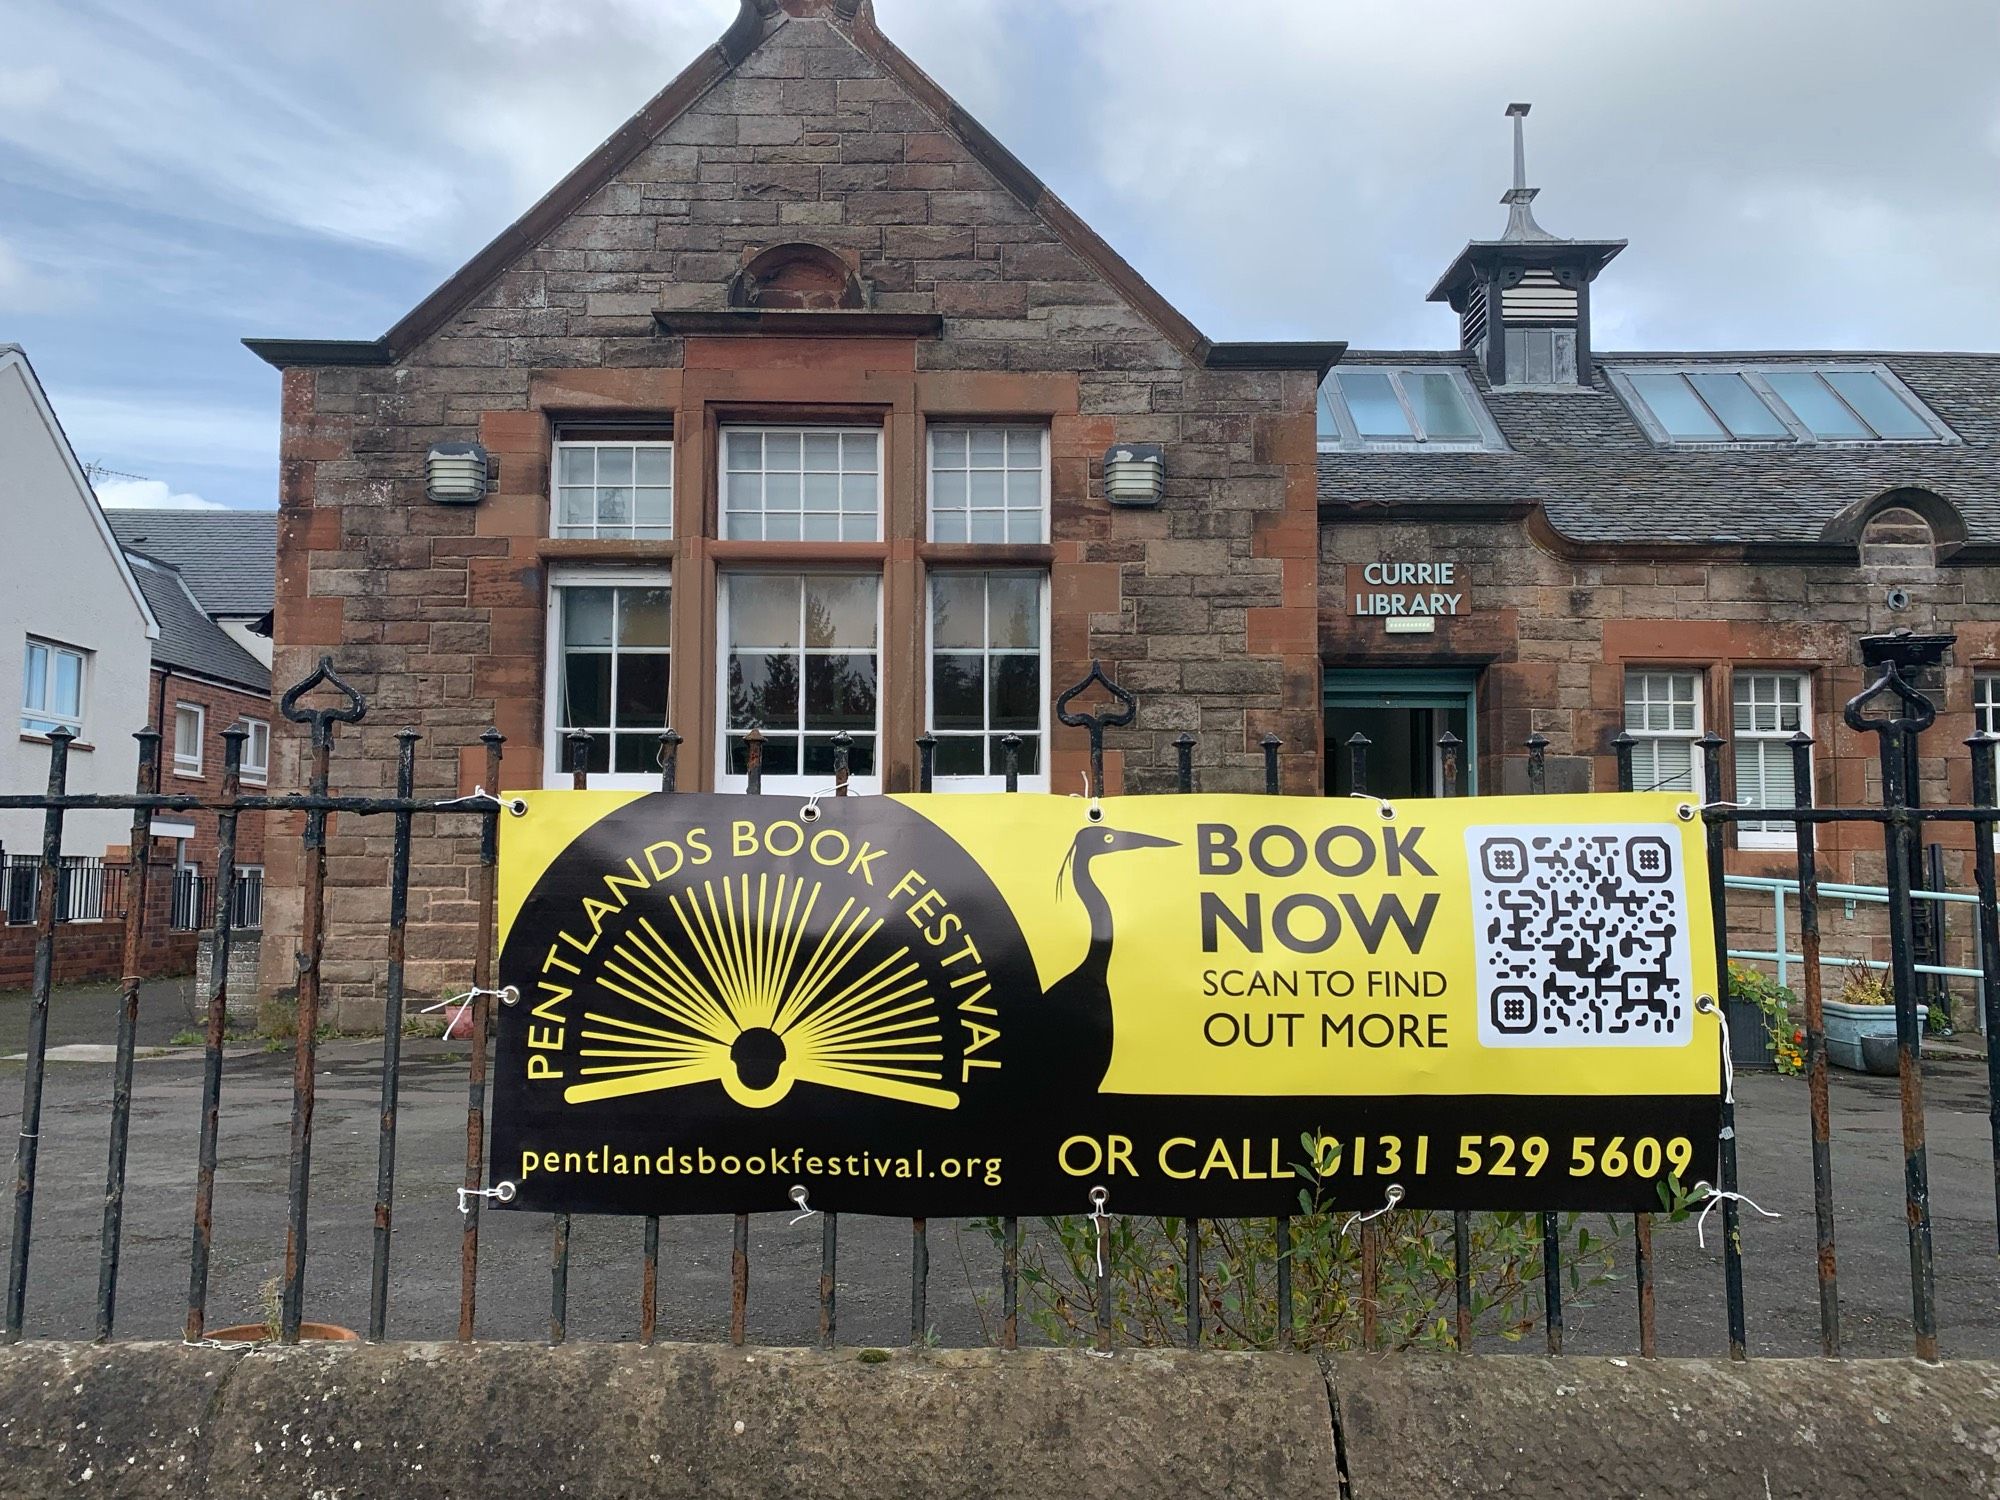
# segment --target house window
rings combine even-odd
[[[771,791],[830,786],[834,772],[833,735],[843,731],[851,735],[850,772],[856,790],[877,790],[876,742],[879,731],[878,662],[880,583],[878,576],[828,573],[737,573],[722,578],[722,785],[741,789],[747,782],[746,734],[754,724],[764,733],[764,786]]]
[[[1536,327],[1508,327],[1505,332],[1505,369],[1507,384],[1540,386],[1557,385],[1572,386],[1577,383],[1576,333],[1573,328]]]
[[[1654,441],[1668,444],[1950,442],[1954,436],[1885,365],[1814,365],[1766,366],[1707,364],[1617,366],[1608,373]]]
[[[1694,743],[1701,733],[1701,708],[1698,674],[1690,671],[1628,670],[1625,680],[1625,729],[1632,737],[1633,790],[1696,790]]]
[[[732,427],[723,430],[722,531],[723,539],[779,541],[874,541],[880,538],[881,488],[880,431],[872,429]]]
[[[1341,367],[1329,373],[1322,385],[1319,406],[1319,445],[1326,449],[1364,451],[1388,449],[1469,450],[1505,448],[1497,430],[1479,402],[1463,370],[1453,367],[1419,368]]]
[[[555,448],[555,536],[564,538],[665,539],[672,536],[672,488],[673,444],[668,434],[639,428],[630,432],[585,429],[560,432]]]
[[[931,427],[929,435],[929,536],[936,542],[1039,543],[1047,539],[1048,433],[1045,427]]]
[[[545,782],[553,786],[569,785],[568,732],[581,729],[591,737],[585,767],[606,786],[649,787],[658,785],[660,736],[667,726],[671,655],[671,580],[665,571],[597,571],[558,572],[552,577],[549,680],[554,686],[546,718]]]
[[[241,779],[247,782],[264,784],[269,780],[270,726],[267,721],[246,716],[241,722],[248,733],[243,746],[241,766]]]
[[[937,739],[934,769],[939,784],[954,783],[961,788],[1003,785],[1006,763],[1002,737],[1011,732],[1020,736],[1018,767],[1022,785],[1046,790],[1048,782],[1042,754],[1046,707],[1044,579],[1033,572],[951,572],[932,574],[927,728]]]
[[[1974,711],[1976,732],[2000,736],[2000,673],[1976,673],[1974,677]]]
[[[53,642],[28,638],[25,649],[21,727],[23,733],[48,734],[61,726],[80,736],[85,653]]]
[[[200,705],[181,703],[176,706],[174,736],[174,770],[177,775],[200,776],[203,764],[203,740],[205,728],[205,710]]]
[[[1771,809],[1796,806],[1792,739],[1810,720],[1809,679],[1800,672],[1738,672],[1733,678],[1733,724],[1736,779],[1735,800],[1744,807]],[[1789,847],[1795,840],[1792,821],[1747,820],[1738,822],[1739,843],[1747,847]]]

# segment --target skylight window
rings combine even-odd
[[[1436,449],[1455,450],[1497,449],[1504,446],[1461,369],[1369,368],[1341,367],[1330,373],[1320,391],[1318,435],[1321,448],[1340,450]]]
[[[1653,439],[1670,444],[1950,442],[1953,436],[1884,366],[1731,366],[1691,365],[1615,366],[1609,374]]]

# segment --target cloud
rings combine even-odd
[[[87,299],[83,287],[72,278],[50,272],[43,266],[34,264],[5,240],[0,240],[0,312],[38,314],[66,311]]]
[[[131,480],[107,480],[97,483],[94,488],[99,503],[106,509],[151,509],[196,510],[227,509],[224,505],[190,492],[176,492],[164,481],[148,479]]]

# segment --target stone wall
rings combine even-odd
[[[1262,788],[1260,738],[1280,735],[1286,786],[1309,792],[1318,773],[1318,665],[1314,655],[1314,371],[1208,368],[1201,338],[1083,228],[859,17],[805,0],[767,18],[761,45],[391,366],[286,370],[275,680],[292,681],[325,652],[371,701],[368,721],[342,733],[333,780],[344,791],[388,790],[397,728],[417,727],[420,793],[470,792],[489,722],[508,735],[506,786],[541,784],[546,569],[554,562],[672,561],[682,787],[714,782],[713,629],[716,569],[745,555],[713,540],[714,424],[725,413],[865,412],[884,426],[887,541],[857,558],[884,570],[883,756],[888,789],[913,786],[922,676],[921,576],[937,550],[920,540],[922,424],[934,417],[1047,420],[1052,444],[1052,541],[1006,559],[1050,570],[1053,692],[1084,675],[1092,658],[1143,699],[1140,721],[1111,742],[1109,789],[1167,785],[1176,735],[1193,730],[1207,790]],[[616,415],[671,419],[676,433],[676,542],[580,546],[548,540],[548,451],[555,420]],[[801,239],[843,256],[880,311],[942,315],[938,338],[662,337],[653,311],[723,309],[732,277],[764,248]],[[389,830],[338,819],[331,847],[325,982],[336,1015],[364,1014],[382,979]],[[470,967],[474,842],[420,822],[411,903],[410,994],[463,989]],[[499,491],[474,508],[425,503],[422,456],[432,443],[477,438],[499,457]],[[1113,441],[1165,443],[1169,478],[1159,510],[1112,512],[1101,497],[1096,460]],[[298,919],[296,819],[272,838],[264,983],[288,988]],[[1057,788],[1076,788],[1084,739],[1058,730],[1050,758]],[[279,735],[273,781],[300,785],[303,743],[289,731]]]

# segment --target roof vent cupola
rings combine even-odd
[[[1505,112],[1513,123],[1513,184],[1499,200],[1508,207],[1508,222],[1500,239],[1468,242],[1429,294],[1429,300],[1448,302],[1461,319],[1461,347],[1477,355],[1492,385],[1574,386],[1589,379],[1589,286],[1598,273],[1627,243],[1622,240],[1570,240],[1551,234],[1537,223],[1531,206],[1540,189],[1527,185],[1523,123],[1531,105],[1512,102]]]

